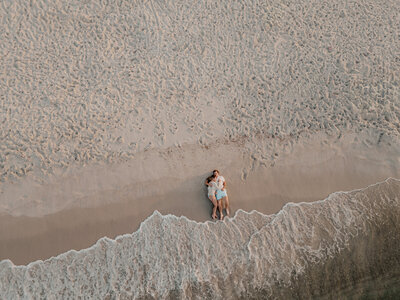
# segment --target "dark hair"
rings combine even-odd
[[[206,180],[208,184],[210,181],[213,181],[211,180],[217,176],[214,175],[209,176]]]
[[[220,173],[219,170],[215,169],[214,171],[213,169],[213,174],[216,172]]]

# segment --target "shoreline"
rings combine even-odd
[[[398,144],[367,147],[348,141],[354,137],[348,135],[339,144],[326,143],[319,135],[295,145],[290,153],[280,155],[274,166],[259,166],[249,173],[246,180],[241,179],[241,169],[255,162],[244,154],[239,146],[231,145],[217,145],[213,148],[205,149],[194,146],[180,149],[165,159],[156,151],[143,153],[144,157],[138,157],[133,161],[116,166],[102,166],[102,173],[98,166],[92,169],[85,167],[81,173],[67,172],[62,177],[43,187],[36,195],[42,195],[47,191],[49,196],[59,191],[69,198],[68,206],[61,207],[59,202],[42,199],[44,204],[51,203],[53,212],[43,213],[44,209],[38,209],[37,216],[11,215],[3,212],[0,221],[0,260],[9,259],[16,265],[25,264],[38,259],[46,259],[72,249],[79,250],[89,247],[102,237],[114,238],[119,235],[136,231],[142,222],[156,210],[163,214],[173,214],[201,222],[210,220],[211,204],[207,198],[203,182],[207,172],[223,158],[225,164],[220,167],[222,174],[227,178],[232,217],[237,209],[248,211],[256,210],[266,215],[278,212],[287,202],[311,202],[324,199],[333,192],[362,188],[384,180],[389,177],[400,178],[400,161],[394,159]],[[83,198],[81,188],[91,191]],[[179,177],[179,172],[173,173],[178,167],[185,175]],[[110,182],[106,181],[117,174],[119,175]],[[39,199],[31,198],[33,204]],[[61,182],[65,184],[64,188],[59,187]],[[30,192],[19,187],[19,191]],[[99,178],[105,174],[109,175],[105,178]],[[75,188],[66,193],[75,184]],[[131,172],[138,169],[138,174]],[[30,207],[25,204],[23,208]]]
[[[398,196],[400,180],[392,178],[363,188],[341,193],[335,193],[320,201],[285,205],[279,213],[272,215],[261,214],[256,211],[246,212],[239,209],[233,218],[226,222],[211,222],[199,223],[184,217],[177,217],[173,215],[162,215],[157,211],[148,217],[134,233],[121,235],[114,239],[102,238],[90,247],[79,251],[71,250],[49,260],[33,262],[26,266],[16,266],[9,260],[1,261],[1,277],[13,287],[3,286],[3,292],[9,295],[15,295],[16,288],[38,282],[46,282],[40,286],[55,294],[79,294],[72,289],[76,279],[79,283],[86,279],[90,287],[103,280],[133,284],[135,295],[170,295],[176,283],[168,281],[161,285],[154,284],[155,279],[168,277],[171,272],[195,269],[200,276],[194,279],[184,276],[183,281],[191,288],[194,280],[208,288],[208,282],[203,283],[210,275],[211,269],[203,266],[211,260],[211,265],[221,263],[222,272],[236,276],[255,279],[260,295],[264,295],[275,291],[276,295],[343,295],[360,294],[369,290],[362,285],[366,279],[369,284],[380,284],[383,288],[379,294],[396,294],[396,281],[386,281],[385,277],[390,271],[395,277],[399,267],[396,263],[398,241],[389,237],[396,232],[399,222],[390,222],[398,219]],[[281,285],[270,285],[265,289],[264,281],[270,282],[270,276],[253,276],[253,269],[248,263],[270,270],[288,285],[296,289],[282,290]],[[317,282],[311,287],[303,282],[308,280],[310,273],[325,274],[329,270],[333,277],[322,286]],[[178,260],[183,269],[173,269],[177,262],[170,260],[169,254],[180,250],[183,246],[193,250]],[[141,267],[141,266],[158,266],[167,264],[166,269],[150,268],[153,275],[143,282],[132,280],[145,272]],[[64,280],[73,282],[66,287],[55,284],[49,288],[46,280],[49,273],[53,275],[51,283]],[[231,286],[239,296],[255,286],[251,284],[246,286]],[[225,252],[233,256],[234,252],[243,259],[235,260],[232,265],[224,256]],[[107,295],[110,291],[97,289],[86,294]],[[315,229],[325,231],[325,236],[310,234]],[[10,280],[10,274],[23,278],[23,282]],[[359,263],[355,269],[348,263],[349,259]],[[351,278],[343,277],[342,269],[351,273]],[[347,289],[357,283],[361,291]],[[165,247],[171,251],[156,253],[160,247]],[[386,249],[394,249],[382,256],[376,255]],[[209,255],[217,252],[216,257],[224,257],[222,262]],[[241,268],[247,273],[235,273],[234,269]],[[199,250],[205,251],[205,256],[196,255]],[[149,244],[149,237],[154,237],[154,245]],[[184,263],[189,257],[193,257],[188,266]],[[87,271],[94,272],[94,276],[87,277]],[[132,270],[131,274],[120,271],[125,269]],[[71,277],[71,271],[77,272],[77,277]],[[296,224],[306,229],[300,232]],[[278,248],[270,247],[272,242],[277,244]],[[221,248],[215,246],[220,238]],[[193,235],[186,235],[189,230]],[[228,275],[228,283],[232,281]],[[35,285],[35,293],[39,288]],[[293,272],[299,275],[293,277]],[[282,256],[282,252],[289,255]],[[204,248],[204,243],[209,246]]]

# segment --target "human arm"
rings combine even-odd
[[[226,186],[226,182],[224,179],[223,184],[223,185],[221,190],[224,191]]]
[[[216,183],[216,185],[217,189],[222,190],[224,187],[223,183],[224,183],[222,180],[218,180]]]

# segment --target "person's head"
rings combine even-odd
[[[220,173],[219,172],[218,170],[213,170],[213,175],[216,177],[218,177]]]
[[[216,181],[217,176],[212,175],[207,178],[207,183],[208,183],[212,181]]]
[[[215,176],[213,175],[209,176],[207,179],[207,183],[211,182],[211,180],[212,182]]]

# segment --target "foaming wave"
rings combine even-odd
[[[114,240],[103,238],[90,248],[80,251],[71,251],[44,261],[33,262],[27,266],[14,266],[10,260],[0,261],[0,295],[5,298],[75,298],[79,297],[100,298],[190,298],[204,299],[241,298],[292,298],[327,297],[348,295],[352,297],[367,294],[377,296],[399,294],[400,262],[400,180],[390,179],[361,190],[334,193],[324,200],[311,203],[288,204],[276,215],[264,215],[256,211],[249,213],[239,210],[233,218],[224,221],[200,223],[171,215],[164,216],[156,212],[144,221],[137,232],[120,236]]]

